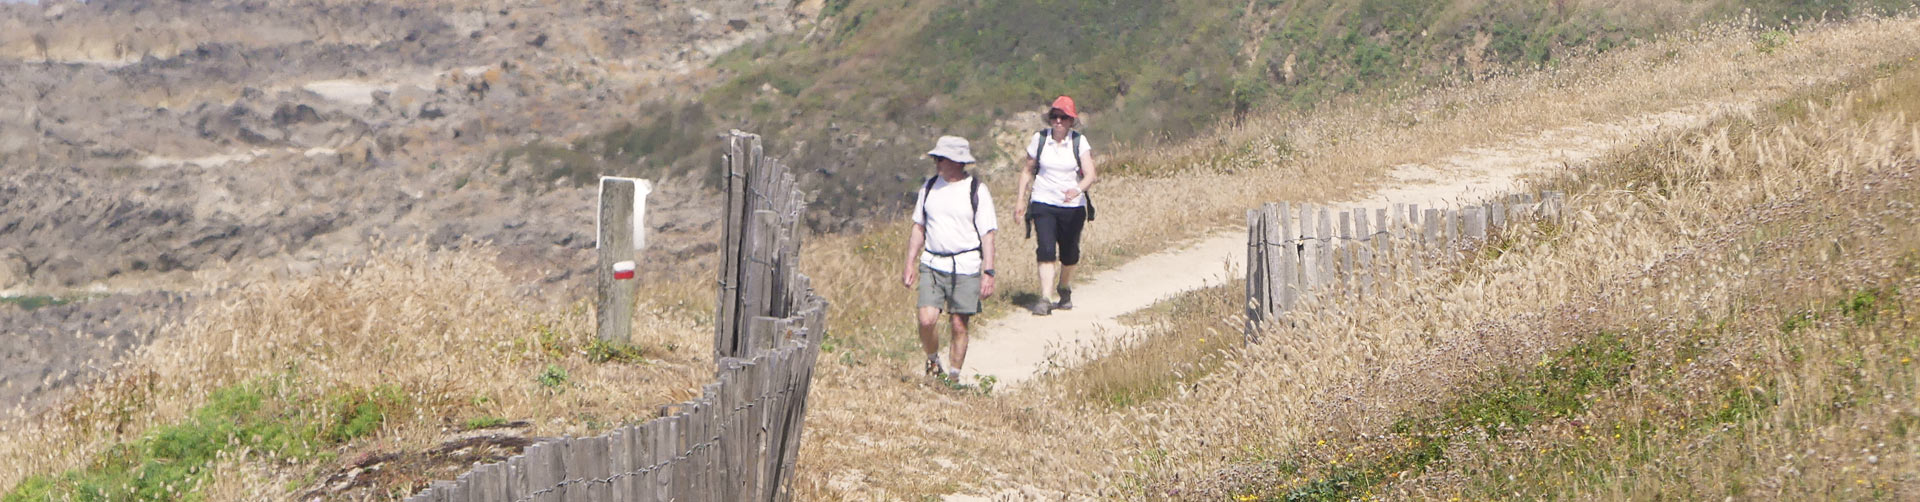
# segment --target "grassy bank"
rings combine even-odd
[[[1920,492],[1913,475],[1920,455],[1909,442],[1919,405],[1913,360],[1920,347],[1911,313],[1920,302],[1920,185],[1920,129],[1906,119],[1920,108],[1916,69],[1890,64],[1836,90],[1797,96],[1766,112],[1726,120],[1618,153],[1552,185],[1573,191],[1579,224],[1568,232],[1513,236],[1506,253],[1416,288],[1428,300],[1348,306],[1337,328],[1278,334],[1277,347],[1250,347],[1242,367],[1200,381],[1253,403],[1232,405],[1235,434],[1220,420],[1197,419],[1151,434],[1140,474],[1145,493],[1244,500],[1664,498],[1906,499]],[[1217,396],[1166,405],[1158,414],[1226,406]],[[1223,454],[1235,460],[1193,470],[1180,463]]]

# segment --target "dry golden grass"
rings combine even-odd
[[[1730,150],[1698,147],[1720,141],[1717,132],[1671,152],[1675,160],[1625,180],[1726,178],[1651,192],[1588,178],[1572,201],[1582,216],[1580,228],[1553,237],[1514,235],[1515,253],[1476,263],[1457,277],[1428,279],[1418,291],[1346,306],[1245,351],[1128,349],[1133,357],[1173,369],[1209,353],[1222,355],[1141,402],[1118,408],[1085,398],[1113,381],[1167,378],[1147,363],[1133,369],[1095,366],[1005,397],[950,389],[919,378],[908,291],[897,285],[905,228],[816,238],[805,250],[804,267],[833,306],[797,482],[800,500],[915,500],[950,492],[1018,488],[1012,497],[1132,498],[1213,497],[1239,486],[1218,480],[1322,439],[1372,434],[1391,416],[1491,365],[1533,361],[1568,343],[1572,335],[1547,331],[1546,308],[1583,301],[1710,232],[1723,215],[1776,195],[1861,176],[1913,155],[1909,124],[1815,107],[1809,119]],[[187,324],[126,362],[113,379],[75,392],[66,409],[5,423],[0,440],[0,486],[82,465],[107,446],[181,419],[212,387],[283,373],[315,387],[396,384],[412,398],[413,416],[394,417],[377,436],[345,446],[340,459],[371,452],[422,449],[444,439],[457,422],[481,414],[534,421],[533,435],[586,434],[688,397],[709,374],[711,283],[701,279],[650,287],[636,332],[649,364],[592,363],[579,351],[592,331],[583,307],[532,307],[509,295],[510,285],[478,253],[412,250],[357,268],[290,283],[246,285],[222,292]],[[1097,191],[1105,215],[1087,234],[1088,266],[1095,270],[1232,225],[1246,208],[1268,200],[1321,201],[1354,197],[1390,168],[1535,131],[1713,103],[1760,103],[1855,79],[1920,54],[1920,22],[1903,17],[1808,29],[1780,48],[1761,54],[1752,33],[1720,27],[1609,53],[1565,68],[1419,94],[1389,106],[1344,105],[1310,117],[1268,117],[1191,145],[1111,159],[1146,174],[1108,178]],[[299,466],[243,455],[221,461],[204,492],[239,498],[278,498],[339,465]],[[1237,327],[1238,289],[1217,287],[1172,312],[1217,312],[1158,319],[1163,333],[1142,344],[1183,344]],[[1027,247],[1010,224],[999,245],[1003,290],[1031,292],[1034,275]],[[1720,289],[1648,283],[1658,306],[1717,305]],[[571,385],[555,393],[534,380],[549,363],[567,368]],[[1405,488],[1421,496],[1464,491],[1449,478]],[[1596,485],[1575,495],[1648,494],[1624,485]],[[1638,314],[1639,298],[1615,296],[1606,308]],[[284,490],[254,491],[261,480],[285,484]],[[996,194],[1011,194],[1011,180],[995,179]],[[1002,294],[988,309],[1008,309]]]
[[[1551,291],[1527,278],[1516,259],[1482,264],[1470,278],[1410,309],[1399,298],[1351,308],[1387,317],[1394,326],[1428,326],[1422,330],[1362,329],[1382,320],[1335,317],[1314,325],[1313,333],[1230,358],[1201,381],[1169,387],[1163,400],[1114,412],[1085,397],[1116,381],[1169,378],[1148,368],[1182,367],[1210,349],[1167,350],[1230,330],[1238,321],[1224,317],[1171,319],[1167,336],[1115,357],[1163,360],[1156,364],[1094,364],[1089,371],[1015,396],[987,399],[944,393],[916,378],[906,296],[890,286],[903,231],[889,231],[822,246],[808,255],[816,274],[845,273],[820,282],[838,288],[824,293],[837,301],[836,335],[874,351],[827,358],[851,363],[827,371],[813,419],[801,478],[813,500],[898,499],[948,491],[955,485],[989,489],[1025,487],[1097,497],[1161,498],[1146,486],[1179,486],[1215,476],[1215,469],[1259,452],[1279,452],[1310,436],[1299,424],[1329,388],[1354,388],[1354,377],[1425,351],[1442,327],[1469,327],[1493,314],[1557,304],[1604,275],[1572,279]],[[1690,107],[1695,114],[1719,109],[1702,103],[1758,105],[1869,75],[1877,65],[1903,62],[1920,51],[1920,25],[1907,18],[1810,29],[1779,49],[1761,55],[1752,33],[1722,26],[1613,53],[1556,72],[1508,76],[1486,83],[1424,94],[1390,107],[1350,106],[1307,118],[1274,117],[1190,146],[1108,161],[1156,164],[1136,171],[1178,174],[1109,179],[1097,191],[1106,213],[1127,215],[1094,223],[1087,236],[1088,264],[1095,269],[1236,223],[1247,207],[1268,200],[1317,201],[1351,197],[1395,164],[1433,159],[1468,145],[1491,145],[1527,132]],[[1631,247],[1582,250],[1611,264],[1638,263],[1672,241],[1649,239],[1648,230],[1589,226],[1583,235],[1629,242]],[[1020,239],[1000,240],[1003,290],[1032,291],[1033,274]],[[1238,315],[1237,289],[1221,288],[1199,303],[1231,306],[1216,316]],[[1541,353],[1553,344],[1524,340],[1502,351]],[[1557,260],[1567,253],[1549,248],[1529,260]]]
[[[442,442],[468,418],[491,416],[532,421],[531,435],[587,434],[626,421],[647,418],[655,406],[686,399],[710,377],[710,298],[663,291],[642,303],[635,342],[646,351],[644,363],[589,363],[585,349],[593,331],[583,303],[545,310],[511,294],[514,284],[484,256],[488,252],[430,252],[415,246],[360,267],[289,282],[243,285],[217,294],[185,323],[116,368],[113,377],[74,392],[64,406],[30,419],[14,419],[0,435],[0,486],[12,486],[30,474],[57,472],[79,466],[110,445],[134,440],[155,426],[179,422],[214,389],[278,374],[317,396],[329,389],[395,385],[409,395],[412,416],[392,416],[371,444],[348,444],[338,457],[397,450],[419,450]],[[566,369],[569,382],[553,388],[535,379],[550,364]],[[318,475],[336,466],[278,466],[296,477]],[[294,404],[321,418],[335,412],[316,400]],[[230,459],[256,468],[278,465],[266,459]]]
[[[1572,418],[1537,422],[1496,438],[1465,433],[1446,450],[1447,464],[1416,478],[1337,496],[1628,499],[1752,497],[1905,499],[1920,495],[1920,460],[1909,436],[1920,396],[1912,308],[1920,302],[1919,128],[1905,118],[1919,103],[1911,69],[1873,79],[1863,90],[1803,106],[1799,118],[1732,119],[1718,126],[1674,136],[1603,159],[1581,177],[1557,182],[1573,190],[1574,229],[1508,235],[1508,253],[1471,264],[1461,274],[1428,278],[1402,294],[1323,309],[1297,329],[1279,331],[1176,399],[1143,407],[1125,421],[1158,417],[1129,438],[1143,490],[1132,497],[1275,499],[1316,489],[1313,484],[1412,450],[1392,426],[1405,416],[1442,413],[1442,406],[1549,361],[1549,356],[1605,333],[1624,333],[1637,360],[1622,385],[1590,397],[1590,409]],[[1752,388],[1752,418],[1721,418]],[[1866,311],[1878,321],[1859,322],[1861,293],[1875,295]],[[1802,311],[1815,314],[1803,327],[1781,328]],[[1192,328],[1168,336],[1203,336]]]

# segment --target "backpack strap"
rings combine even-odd
[[[979,191],[981,184],[979,177],[970,175],[970,186],[969,190],[971,217],[970,221],[975,229],[977,242],[984,244],[983,238],[979,233],[977,218],[979,205]],[[923,186],[921,193],[922,222],[923,226],[931,227],[931,220],[928,206],[931,190],[939,178],[938,173],[928,179]],[[953,253],[940,253],[929,250],[925,251],[939,257],[951,257],[970,252],[981,251],[981,247],[977,246],[973,248]]]
[[[930,226],[931,222],[929,211],[927,206],[931,190],[939,176],[937,174],[927,179],[924,184],[920,196],[920,203],[922,210],[922,222],[923,226]]]
[[[979,207],[979,191],[981,184],[978,176],[970,176],[971,181],[970,192],[970,203],[971,215],[970,222],[974,225],[977,242],[984,244],[984,238],[980,234],[977,219]]]
[[[1038,164],[1046,146],[1049,129],[1041,129],[1036,136],[1036,149],[1033,157],[1034,161],[1032,169],[1033,174],[1037,175],[1039,170]]]
[[[1071,152],[1078,170],[1076,175],[1084,178],[1084,168],[1079,151],[1081,147],[1082,135],[1076,130],[1070,130],[1069,136],[1072,142],[1072,148]]]
[[[970,208],[972,213],[977,215],[979,206],[979,190],[981,183],[977,176],[970,176],[971,182],[969,194],[970,198]],[[977,222],[975,222],[976,229],[977,231]]]

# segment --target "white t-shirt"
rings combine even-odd
[[[919,261],[938,271],[963,275],[979,274],[983,257],[981,252],[967,252],[949,257],[937,256],[933,253],[947,254],[981,247],[983,235],[997,230],[997,218],[988,188],[983,182],[978,190],[978,212],[973,211],[970,195],[972,180],[971,176],[956,182],[949,182],[943,178],[937,179],[930,191],[919,191],[912,217],[915,224],[926,225],[925,247]],[[932,223],[925,222],[923,218],[930,218]]]
[[[1065,191],[1076,188],[1080,180],[1078,174],[1080,167],[1072,147],[1074,133],[1070,133],[1066,139],[1058,141],[1053,140],[1051,132],[1036,134],[1036,140],[1028,142],[1027,153],[1030,159],[1038,152],[1040,168],[1032,189],[1031,201],[1062,207],[1082,207],[1086,199],[1084,195],[1069,202],[1065,201]],[[1090,155],[1091,148],[1086,136],[1080,135],[1079,155]],[[1043,152],[1039,147],[1043,140],[1047,144]]]

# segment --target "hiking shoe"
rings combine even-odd
[[[1051,308],[1055,310],[1070,310],[1074,307],[1071,301],[1071,290],[1066,288],[1059,288],[1057,291],[1061,300],[1053,304]]]
[[[940,376],[945,372],[940,363],[937,355],[935,356],[929,356],[926,362],[925,371],[928,376]]]
[[[1037,302],[1032,309],[1032,313],[1037,316],[1045,316],[1050,315],[1053,308],[1053,304],[1043,298]]]

